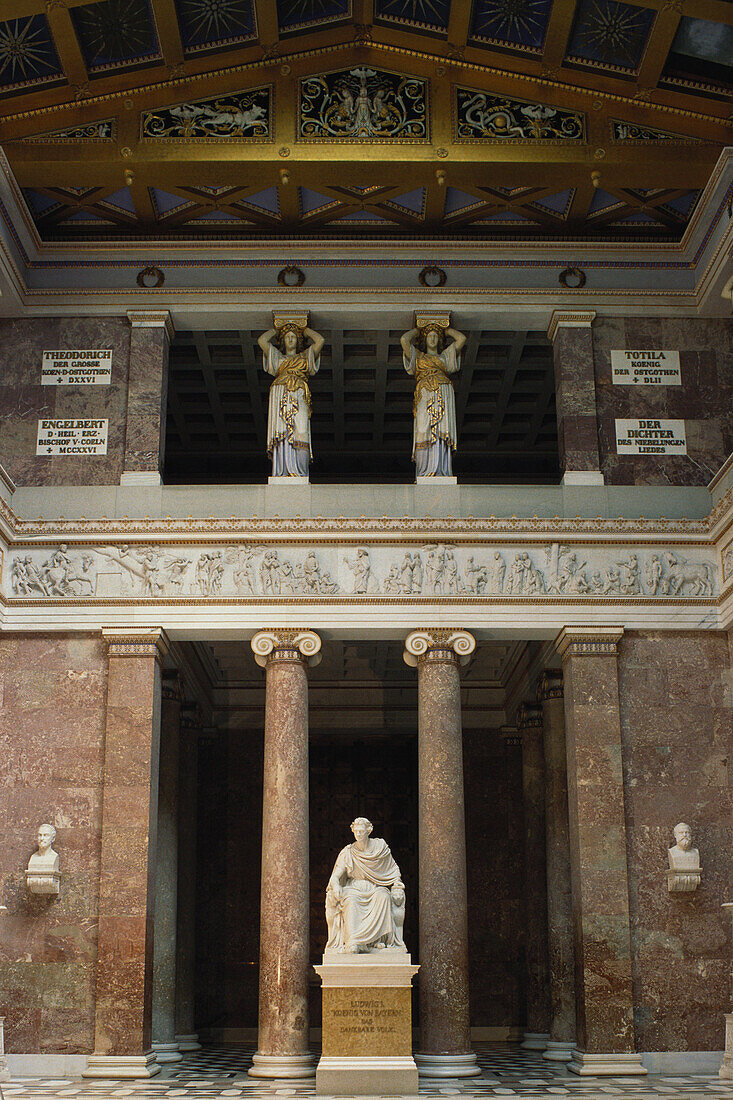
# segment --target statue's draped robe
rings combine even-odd
[[[272,476],[308,476],[310,459],[312,455],[310,422],[311,400],[308,379],[318,371],[321,358],[314,355],[312,345],[291,356],[285,355],[271,342],[264,356],[264,370],[275,378],[270,388],[268,409],[267,450],[272,457]]]
[[[406,950],[401,934],[395,925],[391,892],[392,887],[403,887],[399,869],[384,839],[373,838],[367,851],[360,850],[356,844],[347,845],[338,855],[331,878],[337,877],[343,885],[341,901],[335,903],[330,887],[326,896],[326,909],[329,932],[327,950],[364,950],[376,944]]]
[[[451,343],[438,355],[428,354],[412,345],[410,358],[403,356],[405,371],[416,379],[413,408],[414,422],[412,458],[415,462],[417,476],[452,476],[452,450],[457,446],[457,432],[454,390],[448,376],[458,372],[461,358],[456,353],[455,344]]]

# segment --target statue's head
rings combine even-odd
[[[442,326],[434,322],[430,322],[420,328],[416,343],[420,349],[425,351],[429,354],[437,354],[443,349],[445,342],[445,334]]]
[[[361,836],[369,836],[373,830],[373,825],[366,817],[357,817],[351,824],[351,829],[357,839]]]
[[[42,824],[39,828],[37,834],[37,841],[39,852],[44,853],[52,847],[57,835],[56,829],[51,824]]]
[[[276,342],[282,352],[287,355],[292,355],[299,351],[304,347],[305,341],[304,333],[302,327],[293,322],[286,322],[279,327]]]
[[[677,846],[684,851],[689,851],[692,846],[692,838],[690,826],[684,822],[680,822],[674,827],[673,832]]]

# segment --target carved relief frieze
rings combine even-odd
[[[556,143],[581,142],[585,141],[585,118],[583,114],[546,104],[513,99],[506,96],[487,93],[474,89],[456,87],[454,107],[455,115],[455,140],[461,142],[493,141],[513,143],[527,141],[540,141]]]
[[[195,545],[163,543],[80,546],[64,543],[11,550],[2,576],[5,599],[199,599],[203,600],[303,598],[309,600],[356,598],[442,599],[501,598],[543,600],[576,598],[599,599],[712,598],[718,593],[717,578],[711,552],[697,546],[663,547],[549,543],[455,544],[427,541],[396,545],[375,543],[361,545],[254,542]]]
[[[141,117],[141,137],[145,140],[183,140],[187,141],[256,140],[265,141],[271,138],[272,93],[270,85],[248,90],[189,101],[172,106],[160,107],[144,112]]]

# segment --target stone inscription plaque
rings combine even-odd
[[[81,350],[44,350],[42,356],[42,370],[41,385],[109,385],[111,381],[112,349],[88,350]]]
[[[386,987],[323,987],[323,1054],[330,1056],[386,1056],[411,1055],[412,1048],[410,988]]]
[[[616,450],[619,455],[667,454],[687,455],[685,427],[685,420],[671,419],[660,420],[652,419],[615,419],[616,437]]]
[[[43,419],[38,421],[38,427],[36,455],[73,455],[77,456],[106,455],[108,439],[108,419]]]
[[[643,350],[611,350],[612,382],[616,385],[673,385],[678,386],[682,384],[678,351],[670,350],[665,351]]]

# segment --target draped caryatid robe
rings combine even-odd
[[[308,381],[319,369],[320,357],[314,356],[312,344],[292,356],[285,355],[271,342],[264,357],[264,370],[275,377],[270,389],[268,408],[267,449],[273,463],[272,476],[308,476],[311,456],[311,397]]]
[[[393,900],[391,890],[396,887],[404,891],[399,869],[384,839],[372,838],[366,851],[362,850],[354,843],[348,845],[339,853],[331,877],[343,886],[340,900],[336,901],[330,882],[326,895],[326,912],[329,934],[326,949],[348,952],[362,952],[384,947],[405,950],[401,929],[404,916],[404,901],[399,904]]]
[[[403,355],[404,369],[416,379],[413,407],[414,424],[412,457],[416,465],[416,476],[452,476],[451,452],[457,446],[457,431],[454,393],[452,384],[448,376],[457,372],[460,367],[460,359],[455,350],[455,344],[451,343],[440,353],[435,355],[424,352],[412,345],[410,359]]]

